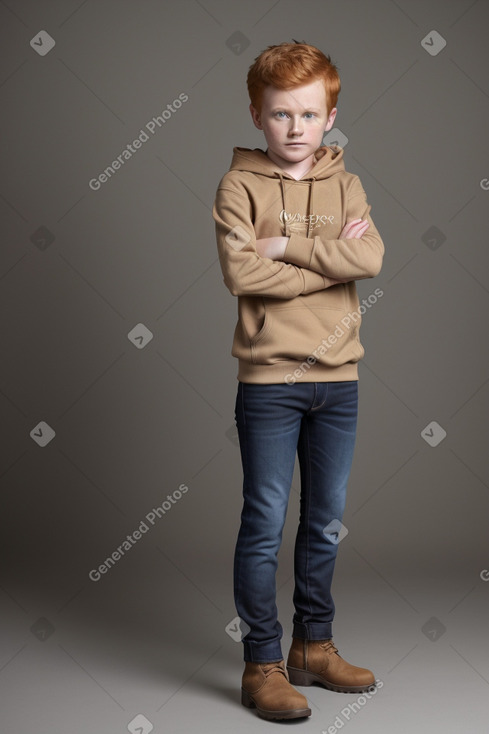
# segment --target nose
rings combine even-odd
[[[289,130],[289,135],[294,136],[300,136],[303,134],[303,130],[302,119],[300,115],[294,115],[291,119]]]

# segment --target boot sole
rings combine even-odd
[[[318,674],[287,666],[287,670],[289,675],[289,682],[295,686],[309,686],[316,683],[327,689],[335,692],[348,693],[359,693],[368,691],[376,687],[375,681],[371,684],[360,686],[342,686],[331,683],[327,681]]]
[[[307,717],[311,716],[312,711],[308,708],[304,709],[278,710],[279,711],[261,709],[255,702],[250,694],[242,688],[241,690],[241,702],[243,706],[252,709],[256,709],[258,716],[264,719],[269,720],[294,719]]]

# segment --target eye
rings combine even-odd
[[[275,114],[275,116],[280,118],[281,119],[286,116],[286,113],[283,111],[277,111]]]
[[[315,113],[309,112],[307,112],[303,115],[307,118],[310,119],[314,117],[315,117]]]

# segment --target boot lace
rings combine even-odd
[[[262,669],[264,673],[267,678],[273,673],[277,672],[282,674],[287,678],[288,678],[287,673],[287,671],[282,667],[277,664],[267,664],[266,666],[262,666]]]
[[[330,654],[338,653],[338,649],[337,648],[334,644],[332,640],[327,640],[319,645],[326,652]]]

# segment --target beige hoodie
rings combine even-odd
[[[316,151],[317,164],[298,181],[281,169],[260,149],[234,148],[231,167],[219,184],[213,209],[219,256],[225,284],[233,295],[238,296],[238,322],[235,330],[232,354],[239,359],[238,381],[261,384],[353,380],[358,379],[357,363],[365,353],[359,339],[360,316],[367,308],[360,306],[354,280],[375,277],[381,268],[385,246],[370,216],[370,207],[358,176],[345,171],[342,148],[338,146],[323,146]],[[289,236],[283,262],[261,257],[256,250],[256,239],[274,236]],[[344,225],[355,218],[368,219],[369,226],[361,239],[337,239]],[[348,282],[332,285],[330,278],[349,278]]]

